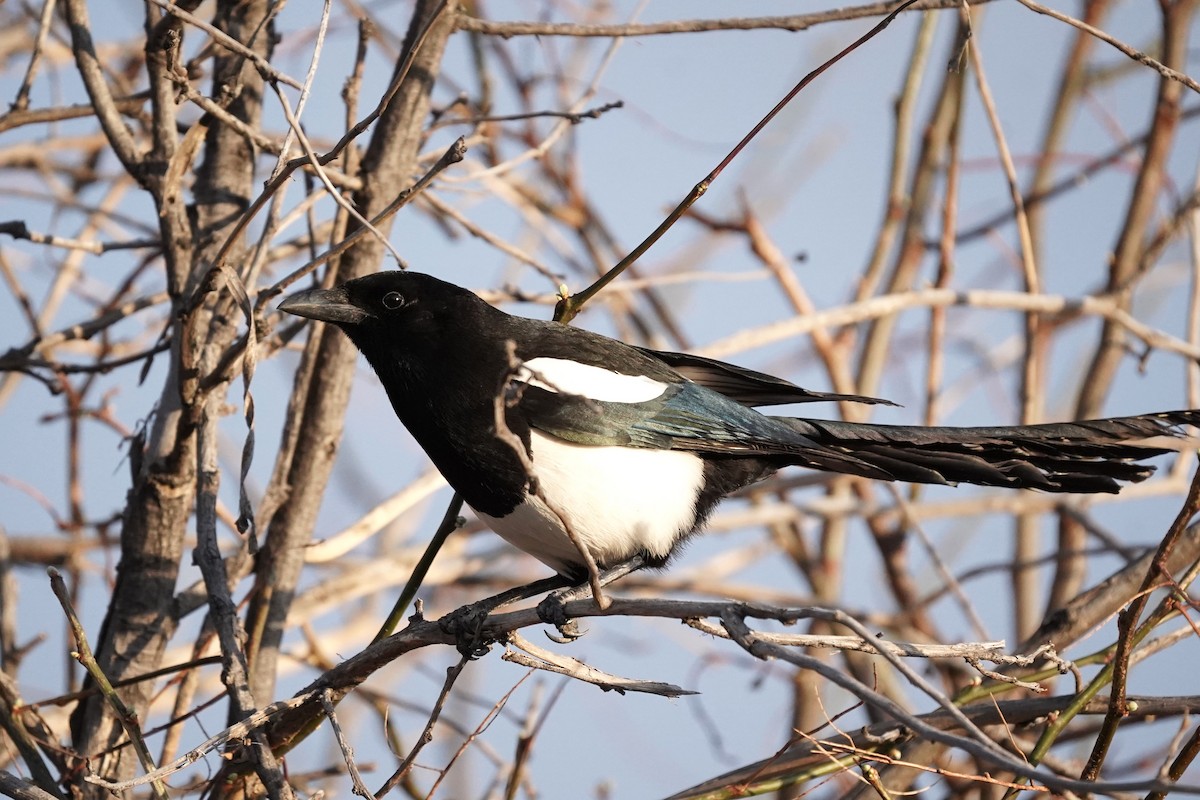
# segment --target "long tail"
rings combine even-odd
[[[964,483],[1076,493],[1119,492],[1122,482],[1140,482],[1153,473],[1154,467],[1134,462],[1179,449],[1163,439],[1187,439],[1181,425],[1200,425],[1200,410],[1185,410],[1119,418],[1013,427],[927,427],[879,425],[778,417],[772,418],[815,440],[818,444],[837,453],[844,453],[900,481],[940,484]],[[876,475],[864,469],[861,474]]]

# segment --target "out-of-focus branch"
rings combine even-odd
[[[138,179],[143,156],[123,118],[109,87],[93,42],[86,0],[63,0],[63,8],[70,30],[73,52],[78,69],[91,101],[92,106],[114,152],[130,175]]]
[[[569,23],[491,21],[463,15],[457,25],[463,30],[508,38],[518,36],[554,36],[616,38],[716,31],[769,29],[791,31],[801,31],[822,24],[882,16],[890,12],[896,5],[890,1],[858,6],[800,15],[753,18],[730,18],[664,21],[656,23],[602,25]],[[912,7],[912,11],[953,8],[958,6],[957,0],[923,0]]]
[[[927,289],[881,296],[857,303],[830,309],[805,317],[795,317],[755,329],[745,330],[701,348],[704,354],[711,357],[721,357],[807,333],[815,328],[841,326],[893,315],[903,310],[941,306],[1031,312],[1061,315],[1065,318],[1080,317],[1098,317],[1140,339],[1147,347],[1159,349],[1192,359],[1200,358],[1200,350],[1190,343],[1140,321],[1126,310],[1118,300],[1104,296],[1087,296],[1076,298],[1047,294],[1033,295],[1022,292],[982,290]]]
[[[1126,312],[1131,304],[1134,278],[1140,265],[1146,234],[1154,214],[1167,172],[1167,160],[1174,142],[1180,119],[1183,84],[1163,76],[1159,81],[1153,120],[1134,185],[1131,190],[1123,224],[1113,249],[1107,280],[1107,291],[1114,293],[1122,312]],[[1107,319],[1090,359],[1087,380],[1083,381],[1076,402],[1076,417],[1083,418],[1097,414],[1110,389],[1119,365],[1125,356],[1123,326],[1114,319]],[[1191,21],[1198,4],[1196,0],[1161,3],[1163,62],[1173,68],[1182,67],[1187,61],[1192,35]]]
[[[844,768],[849,769],[880,754],[890,757],[903,745],[913,740],[913,732],[901,722],[889,721],[853,731],[840,730],[827,739],[819,740],[814,737],[799,737],[771,758],[742,766],[671,796],[666,800],[697,800],[701,798],[734,797],[738,794],[720,794],[727,788],[742,794],[759,792],[772,786],[827,777],[832,760],[829,747],[843,753],[848,746],[854,748],[860,757],[847,760]],[[1004,725],[1017,728],[1063,710],[1073,697],[1061,696],[980,703],[962,710],[978,726]],[[1200,703],[1199,697],[1139,697],[1133,718],[1149,722],[1162,712],[1172,715],[1187,714]],[[956,729],[956,721],[943,709],[920,715],[923,722],[951,732]],[[1109,706],[1105,699],[1097,699],[1087,705],[1085,713],[1092,715],[1104,714]]]
[[[0,792],[14,800],[60,800],[57,796],[41,788],[36,785],[5,770],[0,770]]]
[[[1189,76],[1124,43],[1100,29],[1088,23],[1030,0],[1017,0],[1029,9],[1073,26],[1093,37],[1112,46],[1133,60],[1152,69],[1168,80],[1175,81],[1200,94],[1200,84]]]

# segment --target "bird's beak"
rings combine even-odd
[[[369,314],[351,302],[343,287],[330,289],[310,289],[297,292],[289,296],[278,306],[279,310],[299,316],[326,322],[355,325],[362,322]]]

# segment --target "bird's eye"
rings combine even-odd
[[[389,310],[394,310],[399,308],[405,304],[405,299],[399,292],[391,291],[384,295],[382,299],[382,303],[385,308]]]

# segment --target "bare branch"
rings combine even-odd
[[[518,36],[557,36],[611,38],[737,30],[769,30],[802,31],[818,25],[885,15],[895,7],[893,2],[880,2],[860,6],[800,15],[752,18],[727,18],[700,20],[677,20],[658,23],[615,25],[591,25],[574,23],[520,22],[499,22],[461,15],[457,25],[463,30],[506,38]],[[956,0],[923,0],[911,7],[911,12],[958,7]]]

